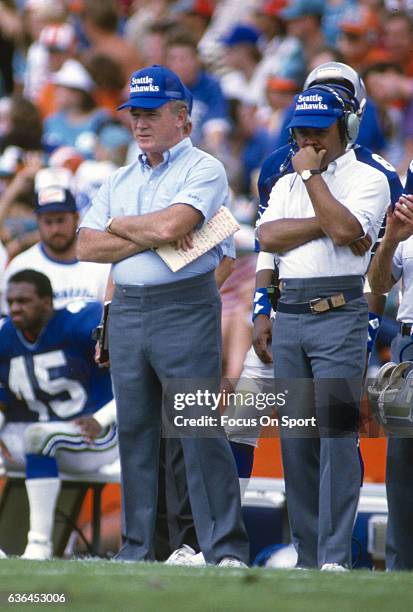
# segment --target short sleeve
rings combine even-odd
[[[366,179],[358,189],[354,189],[351,194],[344,203],[349,210],[359,222],[365,235],[371,231],[374,233],[374,239],[376,239],[382,220],[387,208],[391,203],[390,190],[388,182],[384,174],[377,171],[373,175],[366,177]]]
[[[289,184],[289,175],[279,180],[273,187],[270,194],[267,207],[257,225],[258,225],[268,222],[282,219],[286,217],[284,204],[285,200],[286,185]]]
[[[106,224],[110,217],[110,193],[111,187],[110,176],[102,185],[93,200],[91,206],[80,224],[80,228],[87,228],[104,231]]]

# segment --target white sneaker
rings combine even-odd
[[[326,563],[321,567],[321,571],[345,572],[349,571],[348,568],[347,568],[340,564],[336,563]]]
[[[190,565],[199,566],[206,566],[206,562],[202,552],[199,552],[190,558],[189,563]]]
[[[187,565],[202,566],[206,565],[202,552],[196,554],[194,549],[188,545],[183,544],[179,549],[175,550],[165,562],[165,564],[170,565]]]
[[[52,546],[51,542],[44,539],[40,537],[37,540],[34,536],[30,536],[25,550],[21,558],[25,559],[36,560],[47,560],[51,559],[53,555],[52,550]]]
[[[232,557],[225,557],[218,563],[218,567],[240,568],[248,568],[248,566],[240,560],[236,558]]]

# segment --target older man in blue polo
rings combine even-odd
[[[113,380],[118,412],[119,442],[122,476],[123,522],[123,546],[118,556],[121,560],[154,560],[153,539],[156,513],[162,397],[171,380],[193,388],[191,381],[210,381],[209,391],[219,390],[221,361],[220,300],[213,273],[224,255],[219,244],[176,272],[171,271],[153,248],[181,241],[215,214],[228,199],[228,185],[223,165],[213,157],[194,147],[186,134],[191,96],[176,74],[165,67],[155,65],[133,73],[130,82],[130,97],[121,108],[129,109],[132,131],[141,151],[136,161],[114,173],[103,185],[81,225],[78,248],[80,259],[112,263],[112,274],[116,287],[110,310],[109,341]],[[207,563],[241,567],[248,561],[248,542],[241,515],[239,488],[234,460],[222,429],[218,426],[202,437],[196,426],[181,439],[184,455],[190,501],[200,547]],[[201,406],[195,406],[193,410],[201,415]]]
[[[281,178],[273,188],[259,230],[261,249],[278,254],[281,296],[278,304],[273,331],[274,370],[276,381],[289,394],[281,414],[298,420],[295,427],[281,427],[282,450],[288,510],[292,539],[298,554],[298,566],[340,571],[351,568],[351,536],[357,509],[362,470],[358,449],[358,412],[367,341],[368,309],[363,293],[363,283],[370,257],[369,252],[377,237],[381,222],[390,201],[390,189],[383,173],[357,159],[350,145],[357,137],[359,118],[351,100],[344,99],[339,87],[319,85],[296,96],[294,114],[288,126],[297,149],[291,161],[295,172]]]

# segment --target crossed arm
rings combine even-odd
[[[364,233],[360,223],[350,211],[333,196],[321,175],[314,175],[304,183],[312,203],[316,216],[311,218],[297,219],[282,219],[263,223],[258,230],[258,234],[262,250],[281,253],[297,247],[308,242],[328,235],[337,246],[346,246],[363,238]],[[319,168],[325,153],[324,149],[317,152],[309,145],[299,150],[292,159],[293,167],[299,175],[305,168]]]
[[[84,228],[79,231],[77,248],[78,258],[84,261],[92,261],[100,263],[114,263],[140,252],[168,243],[175,242],[188,235],[203,218],[202,214],[190,205],[184,204],[174,204],[164,210],[146,214],[115,217],[111,223],[110,232]]]

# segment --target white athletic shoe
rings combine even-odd
[[[232,557],[225,557],[218,563],[218,567],[237,568],[248,568],[248,566],[240,560],[236,558]]]
[[[326,563],[321,567],[321,571],[345,572],[349,571],[348,568],[347,568],[340,564],[336,563]]]
[[[202,552],[196,554],[194,549],[188,545],[183,544],[179,549],[175,550],[165,562],[165,564],[170,565],[185,565],[202,566],[206,565]]]
[[[52,547],[52,543],[44,538],[43,537],[29,534],[28,538],[28,542],[25,550],[21,558],[25,559],[34,560],[48,560],[52,558],[53,554]]]

